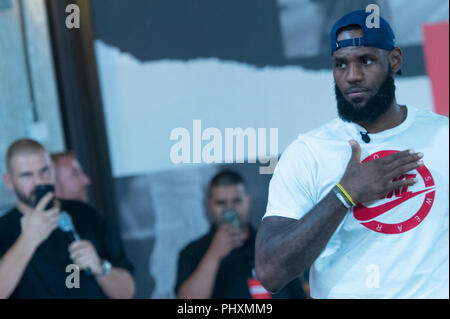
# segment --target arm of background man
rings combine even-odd
[[[58,227],[58,208],[53,208],[47,211],[43,211],[45,206],[52,198],[52,194],[49,193],[41,199],[34,211],[21,217],[21,232],[18,238],[6,252],[2,258],[2,262],[0,265],[0,298],[7,298],[12,294],[19,282],[23,274],[35,251],[40,244],[47,239],[51,232]]]
[[[35,248],[22,234],[0,260],[0,299],[8,298],[13,293],[23,274],[26,267],[34,254]]]
[[[116,258],[110,258],[115,254],[108,254],[107,256],[116,266],[111,267],[111,272],[107,275],[103,275],[102,260],[95,246],[88,240],[80,239],[70,244],[69,249],[70,257],[74,263],[78,265],[81,269],[85,269],[89,268],[103,292],[107,297],[115,299],[128,299],[133,297],[135,293],[135,282],[129,271],[120,265],[126,264],[126,258],[121,252],[121,246],[116,246]]]
[[[176,296],[181,299],[186,299],[190,298],[197,299],[204,299],[211,298],[213,291],[218,269],[221,261],[224,258],[234,249],[243,245],[248,235],[229,224],[224,224],[219,226],[206,253],[203,256],[193,272],[181,285]],[[188,260],[192,256],[186,256],[189,254],[189,250],[182,252],[179,263],[179,269],[186,266],[182,264],[184,260]]]
[[[345,216],[347,210],[331,191],[315,206],[305,215],[298,220],[280,217],[266,217],[259,228],[256,241],[255,268],[258,279],[270,291],[276,291],[280,289],[290,280],[300,275],[307,267],[311,265],[325,247],[328,241]],[[410,186],[418,181],[414,179],[393,181],[395,178],[422,165],[421,159],[424,155],[409,150],[392,154],[388,156],[364,163],[360,162],[361,150],[357,141],[351,141],[352,155],[340,183],[351,195],[356,203],[369,202],[382,197],[391,191],[406,186]]]
[[[133,278],[129,272],[125,269],[116,267],[112,267],[109,275],[105,276],[97,276],[96,279],[97,283],[99,284],[103,291],[109,298],[120,299],[128,299],[133,297],[135,293],[135,283]]]
[[[195,270],[190,277],[187,278],[181,285],[179,289],[177,294],[177,298],[182,299],[206,299],[211,298],[220,261],[214,254],[208,251],[203,257]]]

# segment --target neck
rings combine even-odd
[[[376,133],[384,131],[395,127],[401,124],[405,120],[407,115],[407,111],[406,107],[398,104],[395,99],[392,103],[387,112],[380,116],[376,121],[372,122],[358,122],[356,123],[365,128],[367,132],[372,133]]]
[[[22,215],[27,215],[32,213],[34,209],[26,204],[20,201],[18,201],[17,206],[17,208]]]

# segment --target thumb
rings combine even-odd
[[[349,141],[349,143],[351,147],[352,153],[350,161],[360,163],[361,161],[361,149],[359,144],[355,139],[354,141],[353,139]]]

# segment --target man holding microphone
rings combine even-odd
[[[135,283],[130,273],[133,268],[127,259],[117,234],[109,229],[99,214],[86,204],[75,201],[67,201],[55,199],[52,193],[48,193],[36,204],[36,185],[53,185],[54,179],[50,158],[44,147],[36,141],[28,139],[21,139],[11,144],[6,155],[7,172],[3,177],[8,188],[15,192],[17,200],[17,206],[0,218],[0,298],[130,298],[134,295]],[[58,227],[59,211],[64,211],[70,216],[81,239],[71,243],[67,241],[66,234]],[[84,271],[80,272],[80,288],[68,288],[66,284],[67,275],[66,267],[71,264],[77,264]],[[53,202],[53,208],[45,209],[49,202]]]

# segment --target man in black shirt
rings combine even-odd
[[[3,176],[7,187],[15,192],[17,199],[17,206],[0,219],[0,298],[130,298],[134,295],[135,284],[130,272],[134,269],[126,257],[118,235],[93,208],[83,203],[75,201],[65,201],[54,199],[55,208],[45,210],[47,203],[53,200],[53,194],[48,193],[36,204],[35,185],[53,184],[54,180],[49,156],[44,147],[35,141],[27,139],[15,141],[8,149],[6,159],[7,173]],[[64,232],[58,228],[59,211],[64,211],[70,215],[81,239],[73,242],[69,243]],[[77,275],[68,266],[74,264],[84,271],[79,272],[79,286],[70,285],[71,277]]]
[[[245,299],[266,297],[271,298],[306,298],[300,282],[297,278],[276,295],[271,295],[263,289],[254,277],[254,254],[255,232],[247,222],[251,197],[247,192],[245,182],[240,175],[231,171],[223,171],[215,176],[209,184],[206,204],[212,224],[209,233],[189,244],[179,253],[178,264],[178,271],[175,292],[178,298],[185,299],[194,298],[198,299],[215,298],[223,299],[230,298],[241,298]],[[224,212],[230,214],[237,213],[237,220],[224,221]]]

